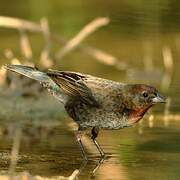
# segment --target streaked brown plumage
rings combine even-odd
[[[16,65],[6,65],[5,67],[10,70],[24,75],[30,78],[34,79],[38,81],[45,87],[56,97],[63,103],[67,112],[73,120],[77,123],[79,127],[79,131],[84,130],[88,128],[92,128],[92,138],[100,153],[103,158],[104,153],[99,145],[96,140],[96,138],[100,129],[120,129],[132,125],[140,120],[150,107],[159,102],[165,102],[165,98],[161,96],[157,90],[153,87],[147,85],[139,84],[125,84],[112,81],[84,74],[72,72],[50,70],[46,72],[42,72],[31,67]],[[85,158],[86,158],[79,134],[78,133],[77,138],[80,145]]]

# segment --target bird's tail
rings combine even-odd
[[[23,75],[38,81],[41,82],[46,83],[50,81],[50,79],[48,75],[44,72],[42,72],[32,67],[20,65],[4,65],[5,68],[9,70]]]

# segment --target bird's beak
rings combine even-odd
[[[152,102],[155,103],[166,103],[166,98],[163,96],[159,94],[157,94],[157,96],[152,99]]]

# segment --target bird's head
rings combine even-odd
[[[158,103],[164,103],[166,102],[166,98],[161,95],[160,94],[156,88],[147,85],[141,84],[132,84],[130,85],[126,85],[124,89],[123,95],[124,99],[124,103],[125,107],[131,111],[131,118],[137,119],[137,120],[141,119],[148,109],[154,105]]]

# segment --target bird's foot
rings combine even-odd
[[[101,154],[101,156],[98,162],[95,167],[91,173],[91,178],[95,177],[95,174],[100,167],[106,159],[108,157],[104,154]]]

